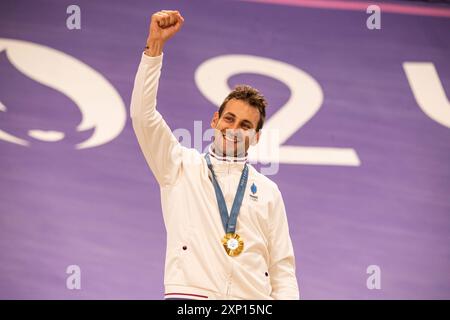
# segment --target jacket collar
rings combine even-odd
[[[231,157],[227,156],[225,157],[217,155],[214,151],[213,144],[211,144],[208,149],[208,153],[210,154],[211,164],[212,162],[214,173],[241,173],[244,167],[247,162],[247,154],[243,157]]]
[[[247,162],[247,152],[244,157],[237,157],[225,156],[221,156],[215,153],[213,144],[210,144],[208,151],[212,158],[214,158],[217,160],[227,162],[240,162],[244,163]]]

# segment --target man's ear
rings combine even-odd
[[[213,116],[212,120],[211,121],[211,128],[216,128],[219,118],[219,113],[216,111]]]
[[[260,130],[257,132],[256,133],[252,139],[251,144],[252,146],[256,145],[259,141],[261,133],[261,130]]]

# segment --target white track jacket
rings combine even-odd
[[[146,161],[160,186],[162,210],[167,234],[167,240],[164,285],[166,298],[208,299],[249,299],[253,300],[272,299],[299,299],[299,291],[295,271],[295,259],[283,200],[277,185],[259,172],[249,164],[249,178],[237,222],[236,232],[244,241],[244,251],[234,258],[227,255],[221,242],[225,233],[221,220],[214,189],[204,155],[195,150],[184,147],[177,140],[161,115],[156,109],[156,101],[163,56],[151,57],[143,54],[135,79],[131,102],[131,112],[132,123],[137,139]],[[213,155],[211,161],[229,211],[234,199],[244,162],[218,158]]]

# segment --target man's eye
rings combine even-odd
[[[234,120],[230,117],[225,117],[225,120],[229,122],[233,121]]]

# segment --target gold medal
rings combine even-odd
[[[222,222],[226,234],[221,241],[227,254],[232,257],[237,256],[244,250],[244,242],[236,232],[235,234],[237,219],[244,195],[248,179],[249,170],[247,164],[245,163],[238,186],[231,210],[229,215],[223,194],[217,181],[214,172],[212,164],[209,157],[209,152],[205,156],[208,167],[211,172],[212,180]]]
[[[244,247],[244,242],[237,233],[227,233],[222,240],[222,245],[223,243],[224,248],[228,255],[233,257],[238,255],[243,251]]]

